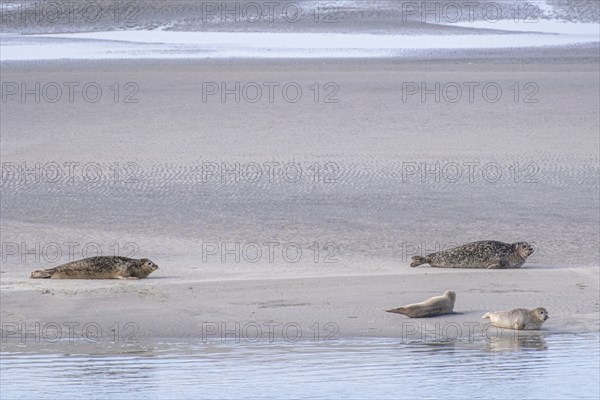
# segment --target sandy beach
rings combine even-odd
[[[597,271],[589,268],[557,270],[538,268],[532,270],[490,273],[486,271],[462,272],[431,271],[414,274],[382,274],[296,278],[204,280],[201,273],[179,269],[187,278],[171,275],[142,282],[79,282],[66,285],[62,282],[25,284],[5,283],[3,294],[6,348],[22,343],[20,322],[26,322],[28,331],[22,336],[33,342],[50,342],[59,336],[69,345],[67,328],[70,323],[76,323],[71,339],[88,339],[100,349],[114,338],[114,324],[120,325],[122,339],[154,341],[208,340],[230,342],[255,340],[258,333],[265,342],[329,341],[334,342],[342,338],[396,338],[404,342],[457,340],[465,342],[514,337],[515,332],[490,330],[480,316],[488,310],[509,309],[517,305],[532,308],[543,304],[552,314],[540,335],[581,334],[598,331]],[[457,292],[456,314],[429,319],[412,319],[384,312],[385,308],[409,303],[440,294],[449,287]],[[41,322],[41,330],[36,337],[35,322]],[[18,329],[7,322],[18,322]],[[54,324],[58,324],[62,330],[57,331]],[[523,336],[534,335],[526,331]]]
[[[114,324],[135,323],[137,339],[217,339],[240,323],[239,336],[253,335],[257,324],[267,338],[270,325],[281,340],[300,326],[303,340],[311,340],[315,331],[338,338],[377,337],[417,340],[422,329],[468,339],[468,324],[482,324],[483,312],[519,307],[546,307],[551,317],[543,327],[543,334],[597,332],[599,328],[598,169],[598,65],[591,50],[579,49],[534,59],[477,53],[477,58],[445,60],[310,60],[160,61],[3,63],[1,79],[31,87],[78,82],[71,103],[67,91],[54,103],[53,85],[35,101],[35,95],[12,95],[2,104],[2,218],[1,311],[5,349],[19,344],[22,322],[31,336],[38,321],[48,332],[69,322],[100,325],[103,339],[112,337]],[[532,242],[537,251],[520,270],[446,270],[408,267],[410,256],[483,239]],[[97,254],[148,257],[160,266],[146,281],[80,281],[30,280],[29,271]],[[438,295],[447,289],[457,292],[456,314],[428,320],[412,320],[383,310]],[[426,96],[408,93],[423,81],[431,88],[474,82],[501,87],[503,95],[494,103],[477,91],[470,102],[466,88],[460,101],[449,102],[450,91]],[[279,83],[271,103],[266,89],[256,103],[251,92],[227,95],[207,94],[208,88],[269,82]],[[298,102],[291,102],[278,89],[290,82],[303,90]],[[91,83],[103,91],[96,103],[84,97],[80,88]],[[460,335],[442,330],[452,322],[461,325]]]

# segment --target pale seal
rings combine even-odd
[[[416,267],[422,264],[429,264],[433,267],[444,268],[483,268],[494,269],[517,268],[521,267],[529,256],[535,251],[532,246],[525,242],[519,242],[510,244],[497,241],[480,241],[470,243],[446,250],[426,255],[425,257],[417,256],[412,257],[411,267]]]
[[[159,268],[150,259],[132,259],[124,257],[99,256],[84,259],[64,264],[51,269],[39,270],[35,270],[30,274],[30,278],[72,279],[140,279],[145,278]]]
[[[491,325],[501,328],[517,330],[538,330],[544,322],[549,318],[548,312],[545,308],[539,307],[532,310],[526,309],[515,309],[507,311],[490,312],[485,314],[482,318],[490,320]]]
[[[453,312],[456,296],[455,292],[451,291],[447,291],[442,295],[433,297],[420,303],[411,304],[386,311],[392,313],[397,313],[405,315],[412,318],[422,318],[440,315],[449,314]]]

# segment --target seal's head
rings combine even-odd
[[[159,267],[149,259],[142,259],[140,260],[142,269],[152,272],[156,271]]]
[[[522,258],[525,259],[529,257],[530,255],[534,253],[534,249],[531,245],[526,242],[519,242],[514,244],[516,253]]]
[[[145,258],[140,260],[142,264],[143,267],[151,269],[153,271],[157,270],[158,268],[158,266],[150,260]]]
[[[138,264],[133,267],[129,269],[131,276],[142,278],[146,277],[158,269],[158,266],[150,260],[145,258],[139,260]]]
[[[35,270],[31,272],[30,277],[30,278],[34,279],[45,278],[50,278],[52,274],[47,271],[43,270]]]
[[[540,323],[544,322],[545,321],[549,318],[548,312],[545,308],[541,307],[539,307],[534,309],[531,313],[533,318],[540,321]]]
[[[456,293],[453,291],[446,291],[443,295],[448,297],[453,301],[451,302],[455,302],[456,298]]]

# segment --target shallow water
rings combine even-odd
[[[566,336],[555,335],[545,338],[538,337],[516,341],[512,339],[493,343],[403,343],[392,339],[347,340],[330,343],[242,343],[229,342],[143,346],[121,350],[126,353],[107,355],[71,352],[67,354],[52,352],[51,346],[33,351],[28,345],[23,352],[3,352],[1,364],[1,397],[5,400],[15,398],[84,398],[105,399],[138,398],[142,399],[243,398],[457,398],[540,398],[597,399],[599,395],[599,339],[598,335]]]
[[[549,46],[562,46],[598,42],[598,24],[584,24],[573,23],[565,25],[556,34],[552,28],[561,24],[551,24],[548,32],[536,33],[534,27],[516,27],[525,30],[525,34],[484,35],[475,30],[473,34],[463,35],[391,35],[312,33],[274,33],[270,32],[254,33],[206,32],[142,31],[120,31],[39,35],[28,36],[7,34],[2,37],[2,61],[77,59],[148,59],[241,58],[316,58],[327,57],[338,58],[403,56],[412,51],[423,51],[445,49],[495,49]]]

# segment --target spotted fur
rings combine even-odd
[[[150,259],[132,259],[124,257],[97,256],[84,259],[64,264],[51,269],[35,270],[30,274],[30,278],[71,279],[140,279],[145,278],[159,268]]]
[[[429,254],[425,256],[416,256],[412,257],[411,267],[416,267],[423,264],[429,264],[433,267],[444,268],[480,268],[495,269],[518,268],[522,266],[530,255],[535,251],[532,246],[525,242],[519,242],[510,244],[497,241],[480,241],[470,243],[443,251]]]

